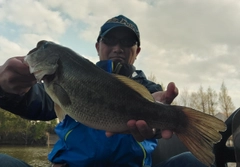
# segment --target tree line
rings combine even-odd
[[[219,112],[223,113],[226,117],[227,118],[234,112],[235,108],[235,107],[229,94],[227,88],[223,82],[221,85],[220,91],[218,93],[210,87],[206,88],[208,89],[206,91],[201,85],[197,92],[195,92],[189,93],[186,89],[182,91],[181,92],[177,101],[176,100],[176,104],[187,106],[199,110],[203,112],[211,115],[215,115]]]
[[[57,121],[56,120],[48,121],[33,121],[22,118],[9,112],[2,109],[0,109],[0,144],[4,145],[8,144],[15,145],[46,145],[47,140],[47,136],[46,133],[54,133],[54,129],[56,125]]]
[[[228,95],[228,90],[224,82],[222,82],[219,93],[214,90],[209,86],[205,91],[201,85],[199,88],[196,92],[190,92],[186,89],[181,90],[177,98],[173,101],[172,105],[180,105],[190,107],[203,112],[211,115],[215,115],[219,112],[220,112],[226,116],[227,119],[234,111],[236,109],[229,94]],[[157,83],[156,81],[156,77],[152,74],[147,78],[150,80]],[[159,84],[163,87],[163,91],[165,88],[163,84]]]

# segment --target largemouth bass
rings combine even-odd
[[[219,142],[222,136],[218,131],[225,131],[226,127],[225,123],[215,117],[187,107],[168,105],[157,103],[147,89],[142,85],[129,78],[120,75],[110,74],[101,69],[88,60],[70,49],[54,43],[46,41],[40,41],[35,49],[29,52],[25,59],[26,64],[28,65],[31,73],[33,73],[38,81],[43,80],[45,89],[54,102],[56,111],[63,112],[85,125],[93,128],[113,132],[124,132],[128,130],[127,123],[130,120],[145,120],[148,125],[153,128],[164,129],[168,129],[174,131],[178,137],[195,156],[202,162],[208,166],[214,163],[215,156],[212,152],[213,144]]]

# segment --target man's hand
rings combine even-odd
[[[128,127],[130,132],[136,140],[141,142],[142,141],[146,139],[153,138],[156,134],[156,130],[149,127],[145,121],[143,120],[137,120],[139,121],[133,120],[129,120],[127,124]],[[166,104],[170,104],[178,94],[178,90],[174,83],[172,82],[168,84],[167,89],[166,91],[162,91],[156,92],[152,94],[155,100]],[[162,130],[161,133],[161,137],[167,139],[172,137],[173,132],[169,130]],[[109,137],[113,135],[115,133],[107,132],[106,131],[106,136]]]
[[[1,67],[0,65],[0,86],[3,91],[14,94],[22,95],[28,92],[32,86],[36,83],[36,79],[35,79],[34,75],[30,74],[29,69],[29,67],[23,63],[24,57],[22,56],[20,57],[16,57],[8,59]]]
[[[178,94],[178,89],[173,82],[170,82],[167,87],[167,90],[166,91],[162,91],[156,92],[152,94],[155,100],[161,102],[165,104],[171,104],[172,102]]]

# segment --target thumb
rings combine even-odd
[[[167,87],[165,101],[167,104],[173,103],[172,102],[174,99],[178,94],[178,88],[176,87],[174,82],[170,82]]]

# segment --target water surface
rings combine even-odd
[[[52,149],[52,147],[42,146],[33,147],[27,146],[0,146],[0,153],[5,153],[9,155],[22,160],[26,162],[30,165],[34,167],[46,167],[50,166],[50,163],[47,158],[48,154]]]

